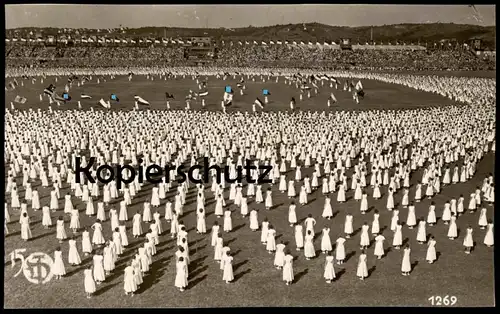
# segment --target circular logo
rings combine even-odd
[[[25,264],[23,268],[23,273],[26,279],[30,282],[36,284],[44,284],[48,282],[52,279],[53,275],[52,268],[54,263],[51,257],[44,253],[36,252],[29,255],[25,261]]]

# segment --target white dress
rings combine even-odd
[[[269,222],[267,221],[263,221],[261,224],[261,241],[264,245],[267,241],[268,230]]]
[[[64,224],[64,220],[57,220],[56,225],[56,238],[60,240],[63,240],[67,238],[67,237]]]
[[[385,253],[384,250],[384,244],[385,238],[383,235],[379,235],[375,237],[375,246],[374,255],[378,257],[383,257]]]
[[[487,214],[486,215],[487,210],[486,208],[482,208],[481,210],[479,219],[478,224],[481,227],[486,227],[488,225]]]
[[[274,261],[274,266],[281,267],[285,266],[284,265],[284,259],[285,255],[284,251],[285,249],[285,245],[281,243],[280,243],[276,245],[276,251]]]
[[[276,244],[275,240],[276,230],[272,229],[269,229],[267,233],[266,250],[269,251],[275,251],[276,249]]]
[[[426,222],[424,221],[420,221],[418,225],[417,235],[416,240],[420,242],[425,242],[427,241],[426,228]]]
[[[288,282],[293,282],[294,278],[293,265],[293,256],[291,255],[286,255],[284,258],[283,276],[283,281]]]
[[[65,266],[62,257],[62,252],[60,251],[55,251],[54,254],[54,263],[52,269],[53,274],[57,276],[64,276],[66,273]]]
[[[42,225],[47,227],[52,225],[52,222],[50,213],[50,209],[48,206],[44,206],[43,208],[42,206]]]
[[[232,226],[231,211],[227,210],[224,212],[224,216],[223,229],[225,232],[229,232],[232,230]]]
[[[362,247],[369,246],[370,242],[369,235],[368,229],[369,231],[369,226],[367,225],[363,225],[362,227],[360,241],[360,246]]]
[[[371,229],[372,234],[378,234],[380,231],[379,216],[381,216],[377,213],[374,213],[374,216],[372,224]]]
[[[368,276],[368,272],[367,263],[366,265],[367,258],[366,254],[361,254],[359,257],[359,259],[357,267],[357,276],[362,278],[366,278]]]
[[[414,227],[417,223],[416,221],[415,206],[412,205],[408,207],[408,214],[406,224],[409,226]]]
[[[403,239],[402,232],[402,227],[401,225],[397,225],[394,234],[393,241],[392,245],[395,246],[401,246],[402,244]]]
[[[80,227],[79,213],[77,209],[73,209],[71,212],[70,227],[70,229],[79,229]]]
[[[329,232],[330,234],[330,229],[328,228],[324,228],[322,231],[321,247],[321,251],[325,252],[329,252],[332,251],[332,246],[330,237]]]
[[[467,228],[467,232],[463,242],[463,245],[468,248],[474,247],[473,246],[473,240],[472,236],[473,230],[472,228]]]
[[[120,225],[119,228],[120,237],[122,246],[125,247],[129,244],[127,235],[126,230],[126,226],[124,225]]]
[[[91,253],[92,251],[92,244],[90,240],[90,235],[88,231],[83,231],[82,234],[82,252],[85,253]]]
[[[322,214],[322,217],[325,218],[332,217],[333,215],[332,207],[331,205],[330,198],[325,198],[325,202]]]
[[[335,252],[336,256],[335,257],[337,261],[342,261],[344,260],[346,256],[345,252],[345,248],[344,244],[346,240],[343,238],[338,238],[336,241],[336,248]]]
[[[233,261],[233,257],[231,256],[226,256],[224,261],[223,276],[223,280],[229,282],[231,282],[233,279],[234,281],[233,267],[232,263]]]
[[[104,244],[105,242],[105,240],[102,234],[102,225],[99,223],[95,223],[92,227],[93,231],[94,230],[92,238],[92,243],[98,245]]]
[[[336,278],[333,262],[334,260],[333,256],[327,256],[326,258],[326,262],[324,272],[324,278],[327,280],[332,280]]]
[[[96,292],[96,284],[93,276],[92,269],[85,269],[84,272],[84,288],[86,293],[92,293]]]
[[[344,232],[345,234],[349,235],[353,233],[353,216],[351,215],[347,215],[345,219]]]
[[[219,225],[213,225],[211,231],[211,246],[215,246],[216,245],[217,237],[218,239],[218,234],[220,227]]]
[[[411,252],[410,248],[405,248],[402,262],[401,271],[405,273],[411,271],[411,267],[410,252]]]
[[[296,225],[294,231],[294,235],[297,249],[300,249],[304,247],[303,226],[302,228],[302,225]]]
[[[456,222],[456,216],[452,216],[450,220],[450,222],[447,235],[448,238],[456,238],[458,235],[458,230]]]
[[[175,287],[184,289],[183,288],[187,287],[188,283],[188,274],[187,265],[185,261],[178,261],[176,265],[176,266]]]
[[[428,246],[426,256],[426,261],[433,262],[436,260],[436,248],[435,250],[436,241],[432,239],[431,239],[428,244]]]
[[[273,204],[272,197],[272,191],[268,191],[266,192],[265,207],[269,209],[272,208]]]
[[[487,230],[485,235],[483,243],[488,246],[492,246],[494,245],[494,241],[493,226],[495,226],[491,223],[490,222],[487,226]]]
[[[258,230],[259,228],[258,218],[258,214],[256,210],[252,210],[250,213],[250,229],[254,231]]]
[[[69,246],[68,261],[70,264],[75,265],[80,265],[81,263],[82,262],[77,249],[76,242],[76,241],[71,239],[71,240],[68,241]]]
[[[127,266],[124,271],[124,289],[126,293],[131,293],[136,292],[138,288],[135,276],[135,270],[133,266]]]

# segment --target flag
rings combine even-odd
[[[18,95],[15,98],[14,102],[22,104],[26,103],[27,99]]]
[[[119,99],[116,94],[111,94],[110,97],[110,99],[114,101],[119,102]]]
[[[44,89],[44,94],[48,95],[48,96],[52,97],[54,93],[54,90],[51,88],[49,87]]]
[[[62,97],[64,100],[65,101],[69,101],[71,100],[71,96],[66,92],[67,93],[63,93]]]
[[[263,95],[267,96],[270,95],[271,95],[271,94],[268,89],[263,89]]]
[[[102,98],[101,98],[98,103],[98,104],[107,109],[110,109],[110,104],[105,102]]]
[[[166,99],[175,99],[174,95],[167,92],[165,92],[165,95]]]
[[[334,94],[332,93],[331,92],[330,98],[334,104],[335,102],[336,104],[337,100]]]
[[[134,96],[135,99],[139,105],[150,106],[150,103],[144,99],[139,96]]]
[[[82,94],[81,95],[81,99],[91,99],[92,97],[90,95]]]
[[[363,87],[361,81],[358,81],[356,85],[355,84],[355,89],[359,91],[363,90]]]
[[[71,100],[69,99],[65,99],[64,96],[60,96],[56,94],[55,95],[55,91],[52,98],[53,98],[53,100],[57,101],[61,101],[66,102],[67,100]],[[68,93],[65,93],[62,95],[66,94]],[[70,95],[66,96],[69,97],[69,96]]]
[[[224,93],[224,97],[223,98],[226,106],[228,106],[232,104],[233,96],[233,94],[231,93],[226,93],[228,92]]]
[[[259,106],[259,107],[263,109],[264,108],[264,104],[259,98],[255,98],[257,99],[254,101],[254,104]]]

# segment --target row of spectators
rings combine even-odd
[[[494,70],[496,66],[495,59],[487,56],[477,56],[473,52],[465,50],[430,51],[392,50],[364,50],[346,51],[316,47],[312,48],[297,46],[276,45],[272,46],[224,46],[217,50],[215,63],[222,66],[275,67],[332,68],[341,69],[377,70],[450,70],[454,71],[473,70]],[[61,48],[51,47],[33,47],[11,46],[5,49],[6,66],[13,66],[52,67],[57,66],[86,67],[90,66],[99,67],[110,67],[123,66],[124,61],[128,66],[180,66],[188,64],[183,48],[155,47],[72,47]]]

